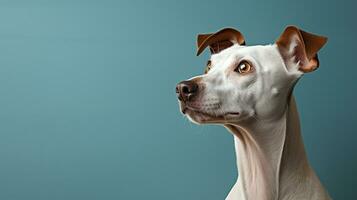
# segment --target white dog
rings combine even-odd
[[[213,34],[199,34],[197,41],[198,47],[197,56],[208,46],[212,53],[204,74],[179,83],[176,88],[181,110],[191,121],[200,124],[214,123],[223,125],[234,135],[239,175],[236,183],[231,190],[226,199],[245,200],[323,200],[331,199],[308,162],[300,132],[299,118],[292,92],[295,84],[303,74],[313,71],[319,66],[317,53],[326,42],[327,38],[302,31],[296,27],[289,25],[273,45],[244,46],[244,38],[239,31],[229,28],[224,29]]]

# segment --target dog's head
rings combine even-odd
[[[236,124],[246,120],[250,120],[255,118],[264,119],[270,119],[278,116],[282,114],[287,104],[288,98],[296,81],[304,74],[315,70],[319,65],[317,54],[318,50],[326,43],[327,38],[308,33],[293,26],[288,26],[275,43],[270,45],[245,46],[245,39],[239,31],[229,28],[224,29],[213,34],[202,34],[198,35],[197,42],[198,47],[197,56],[207,47],[209,47],[212,55],[208,61],[204,74],[179,83],[176,88],[181,110],[190,120],[196,123],[214,123],[225,124],[229,123]]]

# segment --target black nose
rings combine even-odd
[[[189,101],[198,91],[198,86],[195,82],[191,81],[183,81],[179,83],[178,83],[176,87],[176,92],[179,100],[182,101]]]

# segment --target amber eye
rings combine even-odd
[[[238,65],[236,69],[234,70],[237,72],[241,74],[245,74],[250,72],[254,69],[253,68],[249,62],[247,61],[241,61]]]
[[[211,62],[209,59],[208,61],[204,72],[205,74],[208,73],[208,72],[211,68]]]

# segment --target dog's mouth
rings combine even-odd
[[[198,123],[223,123],[228,121],[229,120],[238,118],[240,116],[240,112],[227,112],[221,113],[210,111],[206,111],[203,109],[195,107],[191,105],[183,104],[181,104],[181,112],[185,115],[192,121]],[[214,110],[218,110],[219,107],[218,107]]]

